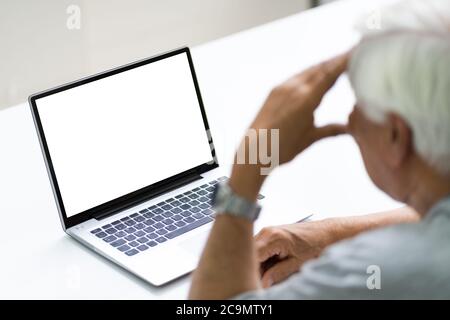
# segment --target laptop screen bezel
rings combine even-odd
[[[67,229],[104,213],[110,211],[116,207],[121,208],[125,204],[133,201],[139,198],[145,199],[145,195],[157,193],[158,189],[171,183],[176,181],[189,174],[201,174],[218,167],[218,163],[214,146],[206,114],[189,48],[184,47],[169,52],[135,62],[113,69],[106,71],[54,88],[29,96],[29,102],[47,169],[63,227]],[[74,88],[80,86],[136,68],[168,58],[180,54],[186,54],[188,61],[205,129],[210,145],[212,160],[211,162],[204,163],[180,173],[132,192],[69,217],[67,216],[50,153],[46,140],[36,101],[41,98]]]

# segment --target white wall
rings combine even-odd
[[[299,12],[307,7],[309,0],[38,0],[0,0],[0,109],[26,100],[29,94],[115,66],[183,45],[196,45],[285,16]],[[80,9],[80,29],[71,30],[66,27],[69,15],[66,11],[69,5],[77,5]]]

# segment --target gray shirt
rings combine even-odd
[[[300,273],[295,274],[285,281],[268,289],[241,294],[235,299],[445,299],[450,299],[450,196],[434,206],[426,216],[418,223],[396,225],[364,233],[352,239],[340,242],[328,248],[320,258],[304,264]]]

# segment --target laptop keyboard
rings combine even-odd
[[[158,245],[208,223],[213,221],[213,211],[211,208],[211,198],[214,187],[219,181],[227,180],[227,177],[222,177],[218,179],[211,181],[200,186],[154,205],[91,231],[91,233],[100,238],[128,256],[133,256],[150,248]]]

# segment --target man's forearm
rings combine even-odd
[[[190,299],[226,299],[242,292],[257,289],[260,285],[260,281],[258,275],[258,267],[256,260],[253,239],[253,224],[243,219],[227,215],[219,215],[216,219],[211,232],[197,269],[193,276],[192,284],[189,296]]]
[[[383,212],[365,215],[339,218],[330,218],[315,222],[318,223],[320,228],[328,233],[326,246],[330,245],[339,241],[355,236],[360,233],[372,230],[378,228],[400,223],[411,223],[419,221],[420,217],[414,210],[408,207],[401,208]]]
[[[260,288],[259,267],[256,257],[253,238],[253,223],[248,220],[226,214],[220,214],[216,218],[198,266],[194,273],[189,298],[194,299],[226,299],[243,292]],[[238,195],[254,202],[264,179],[256,170],[260,170],[255,166],[247,166],[243,165],[235,167],[229,181],[230,186]]]

